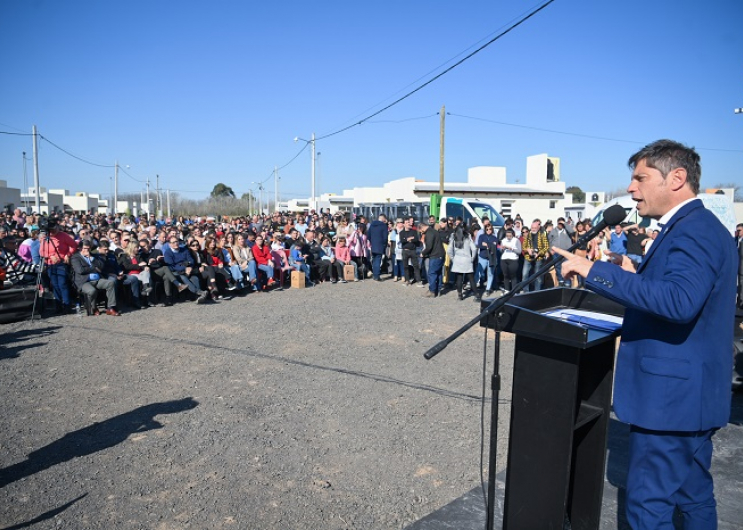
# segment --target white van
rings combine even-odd
[[[736,220],[733,205],[729,198],[722,194],[717,194],[701,193],[697,197],[702,200],[705,207],[714,213],[731,234],[731,237],[735,235]],[[657,229],[657,221],[653,219],[640,216],[636,208],[636,202],[632,200],[631,195],[628,195],[616,198],[604,204],[599,210],[592,220],[594,227],[603,217],[604,211],[611,206],[618,204],[622,206],[627,213],[625,222],[635,224],[650,229]]]

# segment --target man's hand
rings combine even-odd
[[[577,275],[586,278],[589,274],[593,263],[583,257],[581,257],[556,247],[552,247],[552,251],[556,254],[558,254],[564,258],[561,271],[562,275],[566,280],[570,280]]]
[[[633,261],[625,255],[621,255],[607,250],[603,253],[609,257],[609,261],[614,264],[620,266],[624,270],[628,272],[636,273],[635,265]]]

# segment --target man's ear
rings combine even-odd
[[[666,178],[670,186],[673,191],[677,191],[685,186],[687,182],[687,173],[686,169],[682,168],[676,168],[671,170]]]

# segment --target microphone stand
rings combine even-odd
[[[424,358],[429,360],[445,349],[452,342],[476,324],[487,319],[490,315],[494,315],[495,323],[494,362],[493,373],[491,377],[491,423],[488,472],[488,490],[486,522],[486,530],[493,530],[495,519],[495,495],[498,421],[499,415],[498,407],[501,384],[501,378],[499,370],[500,358],[500,334],[498,322],[502,315],[499,310],[505,306],[507,302],[523,289],[545,274],[557,264],[564,260],[563,256],[555,254],[551,259],[533,274],[520,282],[509,292],[492,302],[477,316],[449,336],[438,343],[425,352]],[[609,224],[604,220],[591,230],[579,238],[577,242],[566,250],[571,253],[598,235]]]

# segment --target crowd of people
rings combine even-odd
[[[498,290],[511,291],[517,283],[535,272],[550,257],[553,247],[567,249],[591,228],[590,220],[575,222],[560,217],[556,222],[535,220],[527,227],[519,216],[506,219],[503,227],[494,227],[488,218],[467,223],[462,218],[388,219],[383,215],[373,220],[344,213],[311,212],[307,215],[282,213],[216,219],[209,217],[158,219],[153,215],[141,217],[67,214],[45,217],[26,215],[17,209],[12,215],[0,215],[0,240],[5,251],[7,269],[14,270],[31,283],[42,263],[41,288],[53,292],[57,313],[69,312],[82,300],[90,314],[99,314],[98,301],[105,292],[106,313],[117,317],[121,303],[136,310],[160,303],[169,307],[182,298],[200,303],[218,301],[235,292],[263,293],[283,289],[293,270],[303,278],[306,286],[367,280],[382,281],[383,275],[404,286],[428,287],[425,296],[433,298],[454,290],[460,300],[470,295],[476,302]],[[606,260],[611,253],[626,255],[639,263],[655,237],[636,225],[609,228],[576,251],[590,261]],[[543,286],[541,277],[523,290],[539,290]],[[557,266],[557,283],[568,285]]]

